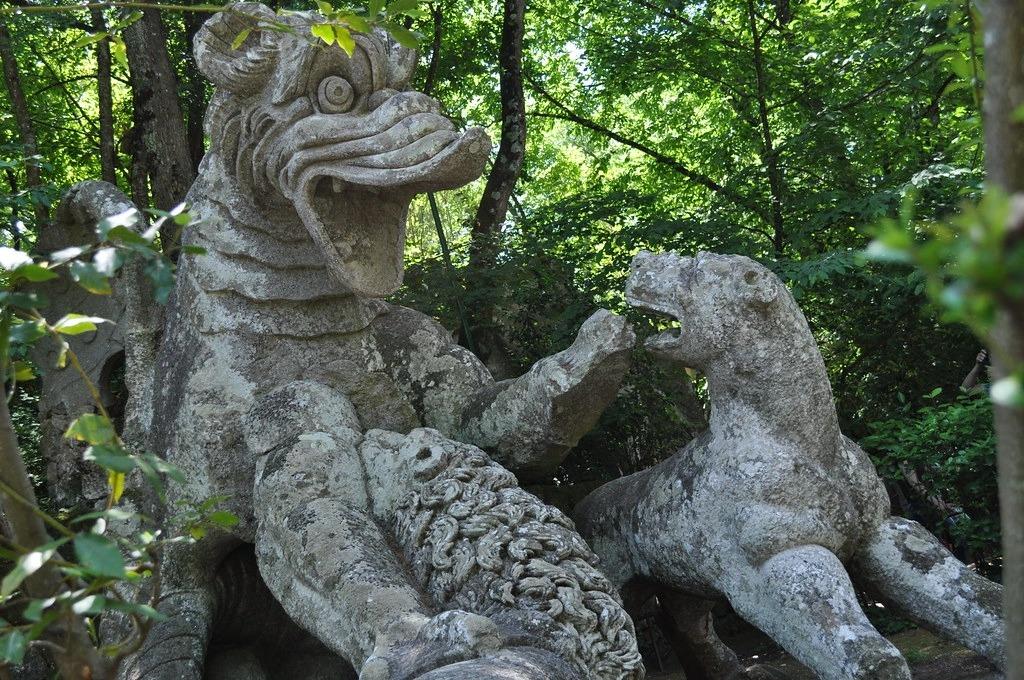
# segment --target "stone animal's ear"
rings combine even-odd
[[[194,53],[198,67],[216,86],[236,94],[246,95],[256,93],[269,78],[274,68],[277,52],[273,45],[273,36],[261,26],[261,22],[276,21],[276,14],[262,3],[242,2],[233,4],[225,10],[216,14],[206,21],[195,36]],[[232,46],[240,37],[242,41],[236,48]]]
[[[400,45],[389,35],[387,39],[388,53],[388,70],[387,87],[394,90],[403,91],[408,88],[410,82],[417,63],[417,51]]]
[[[755,304],[762,305],[767,305],[773,302],[778,296],[779,292],[778,287],[780,283],[772,273],[749,269],[743,273],[743,288],[746,299]]]

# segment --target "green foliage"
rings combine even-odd
[[[108,612],[126,613],[135,621],[137,634],[144,635],[148,627],[144,622],[161,617],[154,608],[160,596],[158,580],[146,580],[159,572],[164,548],[175,543],[200,540],[211,528],[228,529],[238,521],[231,513],[216,509],[222,497],[194,505],[182,503],[161,522],[119,505],[130,473],[137,471],[163,499],[165,478],[182,483],[183,475],[159,456],[133,450],[122,440],[88,376],[65,338],[95,331],[103,318],[70,313],[51,323],[39,312],[40,297],[15,291],[20,284],[51,279],[63,268],[71,279],[91,293],[110,293],[110,280],[129,260],[140,259],[157,297],[166,297],[175,267],[154,241],[163,220],[171,220],[183,227],[192,221],[180,208],[164,214],[154,226],[140,233],[131,229],[140,218],[136,210],[109,218],[96,225],[97,244],[66,249],[44,260],[12,247],[0,247],[0,364],[13,398],[17,384],[34,377],[28,364],[13,357],[23,356],[30,345],[48,338],[61,348],[57,364],[75,370],[97,398],[96,413],[83,413],[70,424],[64,436],[88,444],[84,457],[107,471],[108,495],[104,508],[61,522],[36,505],[35,511],[61,538],[29,549],[0,537],[0,558],[6,565],[0,588],[0,666],[21,663],[29,644],[42,638],[59,645],[62,622],[70,616],[90,619]],[[48,597],[33,597],[23,590],[26,582],[41,570],[55,568],[62,586]],[[38,424],[32,417],[28,428],[24,409],[15,408],[13,420],[20,433],[28,431],[29,454],[38,457]],[[126,654],[127,647],[114,645],[105,651],[114,656]],[[4,493],[13,499],[18,495],[4,481]]]
[[[924,516],[930,518],[933,532],[955,543],[964,543],[985,567],[984,560],[999,554],[1000,544],[995,440],[991,401],[983,395],[961,395],[951,400],[933,402],[916,409],[904,408],[897,417],[871,423],[871,434],[860,441],[884,476],[890,479],[903,479],[905,469],[915,470],[925,488],[951,506],[962,509],[962,514],[938,513],[921,497],[916,498]]]

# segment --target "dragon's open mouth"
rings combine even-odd
[[[414,194],[458,187],[478,177],[490,153],[490,143],[484,130],[475,127],[459,134],[445,117],[408,97],[389,107],[387,102],[371,115],[362,136],[348,134],[314,147],[301,148],[281,171],[280,183],[310,235],[323,254],[330,275],[349,291],[362,296],[385,297],[401,286],[406,214]],[[411,100],[418,110],[411,112],[407,110]]]

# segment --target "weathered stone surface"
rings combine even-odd
[[[600,311],[586,324],[571,349],[545,360],[520,379],[497,383],[479,361],[424,315],[382,302],[401,282],[406,211],[414,193],[459,186],[480,174],[491,147],[481,129],[457,132],[430,97],[405,90],[415,56],[383,34],[357,34],[353,57],[310,36],[314,14],[276,15],[262,5],[242,3],[211,18],[196,36],[196,62],[217,88],[206,119],[211,146],[187,200],[203,224],[185,234],[184,243],[205,248],[205,256],[182,256],[154,377],[149,449],[163,452],[189,479],[177,498],[193,501],[224,494],[240,522],[236,529],[168,554],[164,575],[177,616],[155,626],[152,638],[124,674],[130,678],[200,678],[209,643],[218,641],[224,598],[216,577],[239,544],[252,543],[261,576],[288,616],[368,678],[575,677],[626,678],[642,674],[629,620],[569,521],[515,486],[515,478],[471,444],[489,447],[502,460],[532,471],[553,468],[610,401],[625,370],[633,336],[622,320]],[[511,518],[512,543],[496,536],[491,514],[479,537],[456,521],[461,506],[493,497]],[[434,535],[409,531],[411,523],[428,514],[452,525],[459,558],[447,563]],[[235,657],[249,677],[274,676],[259,657],[240,650]],[[500,601],[474,590],[501,581]],[[270,20],[285,22],[293,31],[260,30]],[[497,555],[488,552],[488,539],[515,552]],[[430,574],[412,565],[430,553]],[[433,497],[448,483],[462,495]],[[246,28],[253,29],[237,49],[230,44]],[[459,586],[451,590],[437,585],[443,577]]]
[[[867,455],[840,432],[824,363],[803,316],[786,287],[767,269],[744,257],[699,253],[696,258],[642,253],[634,261],[626,295],[632,305],[677,319],[681,328],[654,336],[646,345],[649,351],[705,372],[711,400],[710,429],[671,458],[646,471],[611,482],[588,496],[576,509],[577,525],[602,559],[602,567],[617,584],[641,596],[653,588],[667,588],[701,598],[727,598],[734,608],[825,679],[909,679],[909,670],[897,650],[874,630],[858,605],[846,567],[916,619],[987,656],[996,666],[1004,664],[1004,641],[1000,609],[1001,589],[961,564],[918,524],[891,515],[887,496]],[[694,645],[708,648],[711,625],[693,627]]]
[[[39,408],[41,431],[40,448],[47,462],[47,476],[50,498],[60,507],[90,507],[107,495],[106,474],[95,465],[82,461],[84,446],[62,437],[72,420],[85,413],[95,412],[97,407],[87,385],[73,366],[57,367],[59,347],[47,337],[34,346],[30,357],[42,372]],[[71,312],[109,319],[112,323],[100,324],[97,331],[72,337],[68,341],[90,381],[99,389],[104,406],[116,417],[122,417],[126,394],[124,389],[125,333],[120,321],[124,318],[126,305],[120,281],[115,282],[115,295],[96,296],[77,285],[65,272],[59,278],[33,286],[34,290],[46,297],[50,304],[42,310],[51,324]],[[43,256],[70,247],[85,246],[95,242],[95,225],[101,218],[136,209],[116,187],[104,182],[91,181],[77,184],[62,197],[54,222],[41,232],[35,249]]]

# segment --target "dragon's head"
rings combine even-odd
[[[212,149],[240,189],[282,227],[299,220],[324,256],[329,273],[344,288],[360,296],[381,297],[394,292],[401,283],[406,216],[411,198],[417,193],[458,187],[479,176],[490,153],[490,140],[481,128],[458,132],[433,98],[406,89],[416,61],[415,52],[398,45],[382,32],[352,34],[356,44],[351,57],[337,45],[327,45],[312,35],[310,27],[325,20],[313,13],[278,16],[263,4],[239,3],[209,19],[195,36],[195,53],[198,66],[217,88],[206,119]]]
[[[687,257],[671,252],[657,255],[644,251],[634,258],[626,288],[626,297],[629,305],[677,320],[680,327],[655,335],[647,340],[645,347],[654,353],[691,367],[705,368],[710,361],[733,349],[750,349],[756,339],[767,334],[782,314],[798,313],[785,286],[772,272],[747,257],[700,252],[694,257]]]

